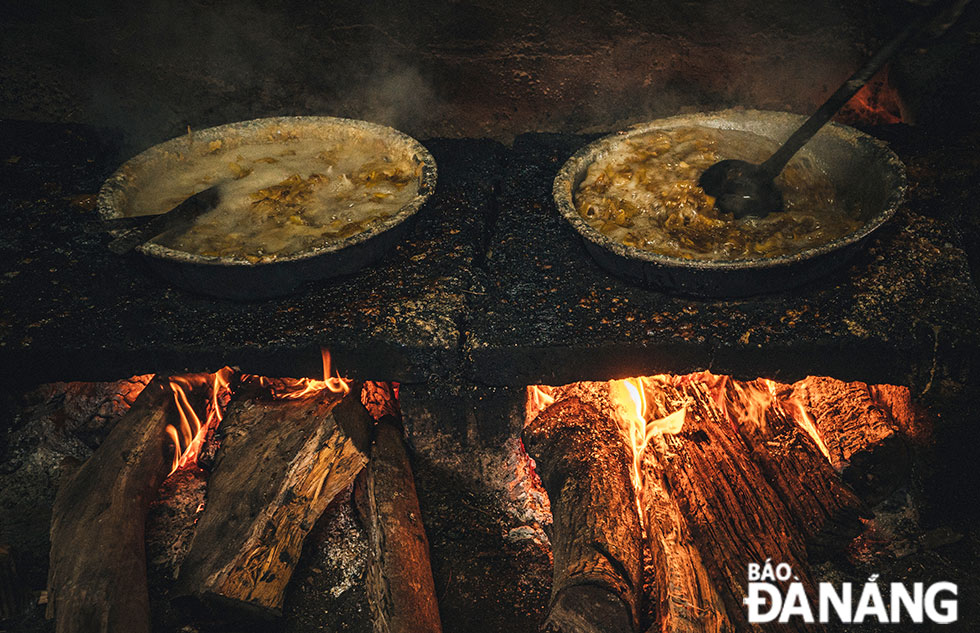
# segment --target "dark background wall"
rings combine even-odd
[[[620,1],[529,3],[520,0],[394,3],[381,0],[344,0],[329,3],[213,0],[124,2],[3,3],[0,28],[3,61],[0,73],[0,118],[81,122],[122,129],[128,144],[137,149],[176,135],[185,129],[277,114],[322,114],[362,118],[393,125],[419,137],[452,136],[508,138],[525,131],[606,130],[659,115],[736,105],[803,112],[813,109],[905,17],[906,0],[814,0],[794,3],[787,0]],[[934,53],[909,55],[899,76],[912,103],[947,86],[976,82],[977,20],[971,17]],[[955,59],[969,60],[972,66],[949,74],[942,67]],[[956,107],[936,110],[947,117],[963,108],[947,90],[943,93]]]

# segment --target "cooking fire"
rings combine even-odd
[[[868,0],[549,3],[184,3],[9,3],[0,22],[4,62],[0,64],[0,599],[0,633],[493,633],[709,633],[975,630],[980,623],[980,478],[976,403],[980,397],[980,82],[980,3],[963,0]]]
[[[813,593],[818,584],[811,570],[824,559],[844,556],[847,541],[861,537],[870,507],[893,493],[908,477],[910,443],[921,442],[928,426],[913,409],[906,389],[883,385],[872,386],[814,377],[789,385],[764,379],[743,382],[705,372],[681,376],[664,375],[596,383],[575,383],[558,388],[532,387],[529,396],[529,424],[524,433],[525,446],[536,461],[555,516],[551,534],[555,569],[548,622],[557,630],[578,630],[570,621],[585,618],[595,630],[630,630],[643,618],[643,630],[745,630],[746,570],[765,561],[794,570],[793,579]],[[796,630],[800,622],[782,625]]]
[[[833,582],[851,582],[856,570],[888,564],[890,548],[899,547],[919,528],[912,472],[932,441],[934,418],[914,402],[908,388],[811,377],[787,384],[767,379],[743,381],[707,372],[528,387],[517,425],[524,437],[501,450],[477,502],[462,511],[432,501],[446,492],[432,482],[434,465],[416,455],[418,485],[407,455],[411,441],[428,442],[399,408],[399,385],[341,379],[323,353],[323,379],[272,379],[225,368],[217,373],[134,379],[99,385],[64,383],[42,388],[23,412],[20,433],[29,436],[33,424],[59,418],[60,449],[8,456],[4,472],[16,472],[18,458],[55,462],[70,440],[95,431],[105,437],[81,466],[59,466],[64,473],[52,507],[51,564],[46,590],[27,599],[43,602],[60,630],[140,630],[167,624],[215,631],[244,617],[290,621],[290,596],[311,594],[291,587],[295,572],[325,576],[331,610],[348,600],[364,605],[360,620],[390,630],[443,630],[439,609],[459,599],[439,572],[447,566],[447,531],[495,530],[519,567],[503,564],[496,585],[520,579],[540,601],[519,617],[551,631],[753,631],[758,621],[743,607],[754,594],[748,570],[777,569],[811,597]],[[809,630],[801,617],[762,630]],[[879,612],[867,609],[847,613],[847,621],[860,622]],[[99,430],[84,427],[95,409],[103,412]],[[918,538],[950,539],[953,535],[926,532]],[[340,544],[359,544],[341,557]]]

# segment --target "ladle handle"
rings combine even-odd
[[[830,120],[833,115],[859,91],[908,39],[919,31],[925,21],[916,20],[908,25],[874,54],[872,58],[837,89],[784,143],[771,157],[761,164],[760,168],[766,172],[770,179],[779,174],[788,162],[811,137]]]

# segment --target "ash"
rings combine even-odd
[[[126,411],[153,376],[145,375],[112,382],[60,382],[43,385],[24,395],[9,427],[3,430],[0,453],[0,542],[12,546],[21,580],[39,597],[46,585],[50,519],[55,494],[61,481],[94,452],[108,434],[120,416]]]
[[[368,542],[365,532],[358,522],[352,499],[353,485],[336,497],[307,537],[300,563],[295,570],[286,595],[284,609],[284,629],[288,631],[311,631],[350,632],[371,631],[372,627],[365,588],[363,582],[368,553]]]

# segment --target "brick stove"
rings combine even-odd
[[[910,194],[899,215],[846,270],[796,290],[737,301],[702,301],[636,288],[601,271],[553,210],[550,182],[564,158],[591,137],[555,134],[525,134],[509,148],[490,141],[438,140],[427,143],[440,165],[440,184],[410,237],[375,266],[334,284],[312,285],[296,297],[241,304],[191,295],[143,273],[137,260],[119,261],[104,251],[95,216],[85,197],[113,166],[109,142],[100,131],[82,127],[6,123],[20,159],[3,167],[21,187],[6,191],[5,212],[15,227],[6,242],[0,354],[7,391],[17,394],[36,382],[107,380],[137,374],[173,374],[236,365],[249,372],[270,375],[317,375],[320,347],[332,350],[335,364],[349,378],[400,382],[400,403],[432,546],[434,572],[445,630],[533,626],[545,604],[550,562],[541,526],[550,518],[519,448],[527,398],[525,386],[704,370],[748,380],[761,375],[787,384],[810,375],[906,386],[941,419],[940,439],[969,427],[968,402],[975,376],[980,305],[961,231],[950,225],[957,212],[941,202],[953,195],[950,182],[934,180],[928,162],[938,149],[915,139],[915,131],[886,127],[913,170]],[[313,536],[320,543],[301,573],[338,559],[358,551],[357,522],[341,505],[327,512]],[[309,611],[287,607],[286,630],[302,630]],[[314,599],[316,582],[293,588],[289,604]],[[330,601],[333,610],[362,623],[342,604],[358,591]],[[164,627],[185,621],[157,603]],[[151,549],[174,538],[151,529]],[[940,486],[950,478],[941,468],[930,485]],[[26,564],[44,564],[35,551]],[[165,579],[150,580],[165,593]],[[187,488],[203,495],[203,482]],[[477,562],[457,568],[460,557]],[[497,574],[508,583],[488,583]]]
[[[980,551],[972,448],[980,437],[974,422],[980,326],[976,135],[920,105],[920,126],[882,125],[866,130],[889,142],[909,168],[910,190],[898,214],[850,265],[833,275],[792,291],[735,301],[702,301],[636,288],[601,271],[557,214],[550,196],[552,179],[565,158],[596,136],[569,131],[614,129],[613,122],[676,110],[688,96],[699,106],[737,104],[806,110],[821,92],[786,63],[777,76],[792,80],[784,91],[762,89],[745,76],[722,78],[713,63],[736,36],[714,18],[688,49],[697,90],[681,87],[676,55],[648,75],[645,63],[619,64],[634,37],[642,54],[657,57],[666,46],[633,27],[617,47],[601,52],[547,48],[558,40],[531,34],[515,43],[499,32],[490,49],[533,51],[535,82],[500,90],[498,103],[514,108],[499,125],[508,143],[471,138],[424,140],[439,165],[439,186],[409,237],[377,264],[338,282],[310,285],[294,297],[242,304],[192,295],[144,273],[137,258],[121,260],[109,254],[93,206],[95,191],[135,140],[108,130],[79,124],[3,121],[0,263],[0,428],[9,441],[0,455],[0,545],[10,543],[32,606],[45,585],[49,516],[59,475],[92,453],[146,380],[129,376],[210,371],[229,365],[266,376],[320,376],[321,349],[330,349],[336,367],[349,379],[399,382],[399,403],[419,493],[444,631],[534,631],[547,615],[552,569],[548,501],[521,447],[530,387],[708,370],[743,380],[765,377],[787,385],[811,375],[906,387],[936,423],[930,445],[915,452],[911,478],[874,508],[878,518],[856,540],[813,573],[823,579],[863,581],[877,571],[905,580],[949,578],[961,584],[961,624],[973,626],[979,579],[971,569]],[[151,612],[156,630],[366,631],[373,628],[363,577],[370,546],[349,495],[339,497],[315,524],[289,587],[281,619],[271,624],[175,609],[169,601],[174,569],[206,498],[206,475],[180,471],[164,484],[147,526]],[[450,42],[424,53],[428,63],[463,71],[459,91],[419,135],[481,136],[490,95],[512,71],[513,59],[496,65],[465,46]],[[252,86],[261,99],[206,94],[199,119],[259,116],[290,107]],[[813,71],[821,80],[859,56],[832,43],[851,39],[848,23],[820,24],[835,36],[822,49],[835,57]],[[739,63],[757,71],[782,54],[749,46],[721,65],[730,75]],[[611,91],[610,106],[571,86],[597,66],[608,71],[593,89]],[[637,103],[614,85],[645,82],[670,96]],[[29,606],[28,615],[1,630],[48,631],[41,607]],[[463,43],[478,40],[480,8],[466,4],[454,15],[473,28]],[[810,31],[780,22],[779,31],[794,43],[813,43]],[[667,24],[672,44],[686,39],[683,14]],[[485,64],[497,83],[479,86]],[[582,75],[563,72],[569,58]],[[47,118],[71,119],[57,108]],[[529,128],[561,132],[518,134]],[[656,625],[641,615],[643,631]],[[35,103],[23,94],[18,107]]]

